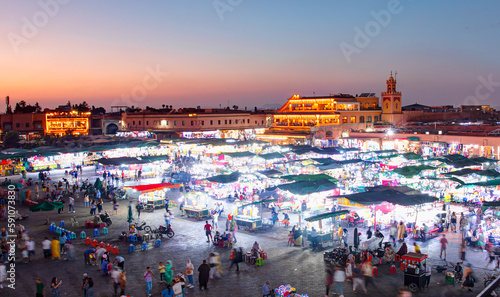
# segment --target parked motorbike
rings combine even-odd
[[[165,235],[169,238],[172,238],[175,234],[169,223],[168,227],[162,226],[159,227],[159,228],[152,231],[156,236],[156,239],[161,238]]]
[[[148,233],[150,233],[152,229],[151,228],[145,221],[142,222],[134,224],[131,225],[134,226],[137,231],[144,231]]]
[[[100,214],[100,217],[101,221],[107,224],[107,226],[110,226],[112,223],[112,221],[108,213],[106,211],[104,214]]]

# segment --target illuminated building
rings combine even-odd
[[[382,119],[384,122],[391,123],[395,126],[401,126],[402,124],[403,117],[401,99],[401,92],[396,92],[396,79],[392,75],[392,71],[390,78],[386,81],[387,87],[387,91],[381,93],[382,101]]]
[[[240,138],[252,136],[269,126],[271,119],[271,114],[264,111],[250,111],[223,109],[216,109],[182,108],[184,109],[172,110],[170,112],[150,111],[144,110],[133,112],[127,112],[122,114],[121,127],[120,131],[147,131],[155,133],[160,140],[166,138],[179,136],[191,138]]]
[[[88,135],[89,131],[89,120],[91,113],[89,112],[80,112],[75,110],[67,111],[53,110],[55,111],[49,111],[45,113],[45,135],[57,135],[61,136],[66,135]]]
[[[315,127],[337,125],[349,125],[357,127],[363,127],[363,129],[380,120],[381,110],[379,106],[379,100],[374,93],[364,93],[359,96],[354,96],[346,94],[335,94],[327,96],[303,97],[299,95],[295,95],[288,99],[286,103],[279,109],[278,109],[273,117],[273,128],[279,130],[298,130],[309,131],[311,127]]]

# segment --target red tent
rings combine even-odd
[[[143,194],[145,193],[152,192],[160,190],[167,188],[171,188],[180,187],[183,185],[181,184],[161,183],[156,184],[141,185],[135,186],[126,186],[122,188],[125,189],[132,189],[138,191],[139,191]]]

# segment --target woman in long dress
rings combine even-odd
[[[60,259],[60,241],[53,237],[53,240],[51,242],[51,246],[52,258],[55,258]]]

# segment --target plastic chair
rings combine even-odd
[[[109,244],[107,244],[105,248],[107,252],[111,252],[112,250],[112,246]]]
[[[103,234],[108,234],[108,228],[106,227],[104,227],[102,231]]]
[[[100,242],[99,247],[101,248],[105,248],[106,244],[104,242]]]
[[[401,260],[401,256],[398,254],[396,254],[395,257],[395,262],[400,262]]]
[[[137,242],[137,236],[135,235],[130,235],[128,239],[129,239],[130,242]]]
[[[99,236],[99,230],[98,229],[94,229],[93,234],[93,236]]]
[[[265,251],[261,252],[260,254],[262,258],[262,259],[266,259],[267,257],[267,252],[263,252]]]
[[[59,234],[60,236],[61,232],[61,228],[60,227],[56,227],[55,232]]]
[[[129,247],[129,253],[131,253],[135,252],[135,246],[132,244],[130,244]]]
[[[160,247],[162,244],[160,239],[157,239],[155,242],[155,246],[158,247]]]
[[[78,238],[77,237],[75,232],[71,232],[71,240]]]
[[[49,227],[49,231],[52,232],[54,232],[56,228],[55,224],[51,224]]]
[[[85,244],[88,245],[89,245],[93,242],[92,241],[88,236],[85,240]]]
[[[91,247],[95,247],[94,248],[98,246],[98,244],[97,240],[93,239],[95,240],[93,240],[91,245],[93,246]]]
[[[257,258],[256,261],[256,265],[259,266],[259,267],[263,265],[263,259],[261,258]]]
[[[141,250],[143,250],[143,251],[148,249],[148,244],[146,242],[142,242],[144,243],[141,243]]]
[[[86,237],[86,233],[83,231],[81,231],[80,236],[81,239],[85,239]]]
[[[61,220],[59,226],[61,227],[65,227],[65,223],[64,220]]]
[[[119,250],[117,246],[114,246],[112,249],[112,254],[118,254],[119,252]]]
[[[223,248],[224,247],[224,243],[222,240],[218,242],[218,246],[219,248]]]

